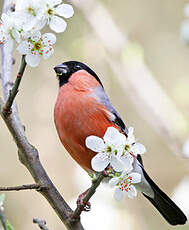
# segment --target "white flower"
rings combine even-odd
[[[133,144],[128,151],[130,151],[128,152],[136,156],[139,155],[140,155],[146,152],[146,150],[145,146],[140,143],[137,143],[137,142]]]
[[[113,127],[109,127],[106,132],[103,138],[103,139],[96,136],[90,136],[86,138],[86,146],[93,151],[98,153],[93,158],[91,162],[91,163],[93,170],[97,171],[98,172],[102,171],[110,164],[114,170],[119,172],[123,170],[125,167],[119,156],[122,154],[125,141],[126,137],[115,128]],[[127,163],[129,170],[132,170],[132,165],[133,159],[131,155],[131,157],[126,160],[130,162]]]
[[[135,156],[139,155],[137,154],[142,154],[147,151],[146,150],[145,146],[137,142],[136,143],[135,137],[133,133],[134,132],[134,128],[133,127],[129,127],[131,128],[128,128],[128,137],[126,138],[126,142],[125,142],[123,158],[125,157],[125,154],[126,152],[131,154]]]
[[[3,41],[0,42],[5,42],[6,48],[11,52],[13,48],[14,39],[18,44],[21,40],[20,37],[20,31],[19,33],[20,28],[15,17],[14,13],[8,15],[4,13],[3,13],[1,18],[2,22],[1,29],[0,28]]]
[[[130,153],[124,152],[123,153],[119,158],[123,165],[123,169],[127,170],[129,172],[133,169],[133,165],[134,159],[133,157]]]
[[[39,64],[40,60],[40,56],[43,56],[44,59],[46,59],[53,55],[54,51],[53,47],[52,46],[56,41],[56,37],[54,34],[50,33],[46,33],[41,36],[41,34],[38,30],[36,33],[27,39],[27,41],[25,41],[21,42],[17,49],[21,54],[26,55],[25,59],[28,65],[35,67]]]
[[[135,143],[135,137],[133,133],[134,133],[134,128],[133,127],[129,127],[128,129],[128,133],[127,136],[128,136],[126,140],[126,144],[130,145],[134,143]]]
[[[114,194],[114,198],[118,201],[122,199],[123,198],[125,194],[127,194],[129,198],[133,198],[137,196],[137,192],[135,186],[131,184],[140,183],[141,181],[141,175],[138,173],[128,173],[127,171],[123,171],[121,175],[119,177],[115,177],[110,180],[109,183],[111,187],[116,187]]]
[[[45,3],[45,4],[42,10],[43,15],[42,20],[43,23],[48,23],[49,25],[52,30],[58,33],[66,31],[65,30],[67,25],[66,22],[61,18],[57,16],[61,16],[65,18],[69,18],[73,16],[74,12],[74,11],[71,5],[67,4],[62,4],[62,0],[46,0]]]
[[[32,29],[38,30],[42,29],[45,25],[45,22],[41,20],[43,15],[42,12],[43,6],[45,1],[37,0],[26,0],[28,1],[23,0],[19,0],[16,4],[16,9],[15,13],[17,16],[17,20],[19,20],[22,26],[22,29],[24,32],[29,31]]]

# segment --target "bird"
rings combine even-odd
[[[61,142],[73,159],[88,173],[92,171],[91,162],[92,158],[97,154],[86,147],[85,142],[86,138],[91,135],[94,135],[102,138],[104,135],[108,127],[114,127],[127,136],[128,130],[125,124],[116,110],[111,103],[106,93],[102,82],[94,71],[84,63],[76,61],[68,61],[57,65],[54,67],[59,83],[59,90],[54,110],[54,121]],[[186,223],[187,218],[181,210],[154,182],[147,173],[144,167],[141,155],[137,155],[133,164],[133,170],[141,175],[141,182],[135,185],[136,189],[140,191],[151,203],[167,221],[170,225],[182,225]]]

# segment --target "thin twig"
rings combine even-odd
[[[0,191],[16,191],[25,190],[29,190],[33,189],[40,190],[44,188],[46,187],[44,187],[39,184],[30,184],[28,185],[15,186],[11,187],[0,187]]]
[[[97,179],[93,181],[92,185],[89,189],[86,195],[83,200],[83,203],[87,203],[93,195],[95,193],[96,189],[100,184],[104,178],[104,174],[102,173],[98,175]],[[71,217],[72,221],[77,221],[80,217],[81,214],[83,210],[83,207],[80,205],[79,204],[73,213]]]
[[[11,111],[11,107],[16,96],[17,95],[19,86],[23,75],[27,64],[26,65],[25,57],[23,54],[22,58],[20,68],[18,73],[13,87],[10,92],[9,96],[4,108],[3,109],[4,116],[10,113]]]
[[[33,223],[39,224],[37,225],[41,228],[39,229],[45,230],[49,230],[46,226],[46,221],[45,220],[41,220],[37,218],[34,218],[33,221]]]

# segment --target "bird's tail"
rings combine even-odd
[[[144,169],[142,168],[143,173],[145,178],[150,185],[154,192],[154,198],[152,198],[143,193],[143,194],[157,209],[166,220],[172,225],[182,225],[186,223],[187,219],[185,215],[177,205],[160,189],[152,180],[148,175]]]

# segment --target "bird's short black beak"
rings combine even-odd
[[[58,64],[60,65],[56,65],[54,68],[55,71],[57,75],[63,75],[68,73],[69,71],[69,69],[67,65],[63,64]]]

